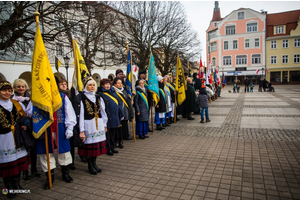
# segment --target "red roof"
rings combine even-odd
[[[296,20],[299,20],[300,12],[300,10],[296,10],[292,11],[289,11],[280,13],[268,14],[267,15],[266,25],[274,25],[272,26],[282,25],[290,23],[294,23],[298,21]]]

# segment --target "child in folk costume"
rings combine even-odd
[[[80,107],[79,128],[80,132],[79,136],[85,144],[83,147],[78,147],[78,155],[82,156],[86,156],[88,165],[88,169],[91,174],[95,175],[102,171],[96,164],[97,157],[101,155],[106,153],[106,135],[107,129],[106,125],[107,121],[107,115],[105,111],[105,104],[103,100],[100,96],[95,94],[96,87],[96,83],[91,77],[87,77],[83,80],[84,88],[83,93],[81,97]]]
[[[164,91],[163,77],[159,75],[158,74],[157,78],[159,86],[159,91],[160,99],[156,107],[155,108],[155,118],[156,130],[161,130],[166,128],[163,127],[167,125],[165,125],[165,114],[167,106],[166,98],[163,89]]]
[[[170,126],[171,122],[170,123],[171,119],[170,120],[171,116],[172,109],[171,98],[171,92],[168,86],[167,85],[168,77],[165,76],[163,79],[164,89],[164,91],[166,99],[166,103],[167,103],[166,107],[165,122],[166,122],[164,127],[169,126]]]
[[[14,189],[22,189],[19,183],[20,181],[20,172],[28,170],[28,165],[30,164],[30,160],[24,145],[17,147],[16,144],[15,136],[17,125],[22,117],[27,115],[31,117],[31,110],[25,110],[25,106],[23,104],[11,99],[10,98],[12,94],[12,88],[11,84],[7,81],[1,81],[0,84],[0,148],[0,175],[3,179],[5,187],[9,190]],[[20,127],[26,131],[30,123],[31,122],[25,123]],[[12,193],[8,193],[8,198],[14,198],[16,195]]]
[[[73,136],[73,128],[76,124],[76,116],[72,104],[69,99],[67,94],[61,91],[66,91],[67,87],[67,81],[63,79],[56,79],[62,100],[62,105],[53,115],[54,121],[48,129],[47,132],[49,153],[50,163],[51,177],[51,181],[54,182],[54,168],[56,168],[56,163],[54,155],[54,149],[57,148],[57,152],[58,162],[60,164],[62,173],[62,178],[65,182],[70,183],[74,181],[69,175],[69,169],[68,165],[72,163],[72,157],[70,151],[71,150],[69,138]],[[46,173],[47,180],[44,186],[44,189],[49,189],[48,171],[46,149],[45,140],[38,140],[36,150],[40,160],[42,170]]]

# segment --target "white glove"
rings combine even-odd
[[[73,136],[73,131],[72,131],[68,129],[67,129],[65,133],[66,139],[68,139]]]
[[[121,122],[124,118],[125,117],[121,117]]]

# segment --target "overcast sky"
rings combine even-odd
[[[212,18],[214,6],[214,1],[180,1],[185,7],[187,17],[193,28],[198,33],[198,37],[201,41],[202,53],[201,52],[202,58],[202,62],[204,61],[206,64],[206,51],[205,47],[206,41],[206,31]],[[250,8],[256,11],[260,12],[261,8],[268,12],[268,14],[300,9],[300,1],[219,1],[219,6],[221,13],[221,18],[223,18],[234,10],[241,8],[241,7],[246,8]]]

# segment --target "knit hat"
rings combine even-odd
[[[119,69],[117,70],[116,71],[116,77],[119,73],[123,73],[123,70]]]
[[[204,85],[202,85],[201,88],[206,88],[206,86]]]
[[[162,76],[158,75],[157,78],[158,81],[162,80],[164,78]]]

